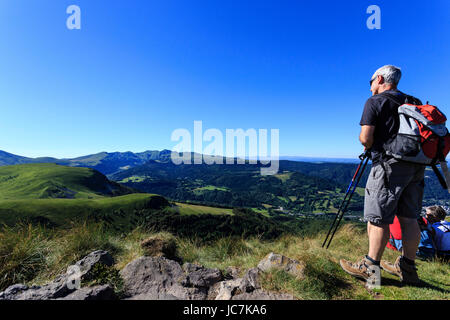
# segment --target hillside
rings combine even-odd
[[[75,168],[53,164],[22,164],[24,165],[6,166],[0,167],[0,200],[23,199],[33,199],[64,198],[68,199],[95,198],[106,196],[115,196],[129,194],[133,192],[131,189],[109,180],[102,174],[96,170],[85,168]]]
[[[331,180],[341,185],[346,187],[351,180],[358,164],[334,163],[314,163],[280,160],[280,170],[294,171]],[[424,205],[432,205],[436,204],[447,205],[450,201],[450,196],[447,190],[443,189],[438,180],[435,174],[431,168],[427,167],[425,173]],[[371,163],[367,167],[359,185],[361,187],[365,186],[371,167]]]
[[[21,164],[25,163],[29,163],[33,160],[30,158],[24,157],[5,152],[5,151],[0,150],[0,166],[9,165]]]
[[[230,300],[232,296],[247,295],[253,296],[259,286],[265,292],[277,295],[279,300],[287,297],[304,300],[448,300],[450,296],[450,265],[440,260],[430,261],[416,261],[421,282],[418,286],[402,286],[398,278],[382,271],[381,289],[367,290],[364,282],[345,273],[339,266],[339,259],[343,258],[355,261],[367,253],[367,238],[364,224],[344,224],[337,233],[333,243],[327,251],[320,247],[329,225],[316,222],[303,229],[303,233],[291,234],[285,233],[274,239],[264,240],[258,236],[244,237],[225,236],[206,242],[202,237],[173,235],[166,232],[159,233],[143,228],[137,228],[127,234],[111,232],[97,224],[77,225],[63,232],[55,232],[38,227],[22,226],[0,229],[0,255],[9,259],[0,259],[0,292],[12,284],[21,283],[28,285],[28,290],[48,294],[47,289],[55,291],[56,285],[44,287],[57,276],[66,272],[67,267],[91,252],[103,253],[97,250],[105,250],[112,254],[108,267],[94,269],[90,279],[82,283],[83,287],[109,284],[117,295],[108,299],[119,299],[129,292],[130,281],[139,280],[141,291],[149,293],[149,299],[155,299],[155,292],[170,290],[176,285],[179,290],[170,292],[179,299],[187,299],[183,292],[197,292],[188,281],[183,281],[185,273],[173,270],[197,271],[192,276],[192,281],[206,280],[201,287],[203,294],[190,297],[195,300],[208,299]],[[272,252],[285,256],[280,265],[280,261],[273,261],[273,269],[260,267],[260,262]],[[149,260],[158,263],[143,266],[130,277],[125,270]],[[253,287],[246,285],[244,291],[235,289],[249,273],[253,273],[253,277],[247,279]],[[293,260],[299,262],[298,276],[290,269],[284,267]],[[393,262],[399,254],[387,249],[383,258]],[[151,238],[170,244],[171,251],[166,251]],[[232,291],[225,295],[211,294],[218,289],[228,289]],[[216,281],[223,281],[228,286],[212,287]],[[212,273],[216,275],[214,282],[210,282]],[[43,287],[31,287],[36,284]],[[158,275],[154,276],[155,269]]]
[[[88,220],[101,221],[116,229],[129,229],[137,225],[139,220],[144,213],[149,214],[155,211],[168,206],[167,200],[157,195],[138,193],[131,189],[109,180],[102,174],[95,170],[87,168],[76,168],[52,164],[25,164],[0,167],[0,224],[15,225],[21,221],[41,224],[53,227],[68,227],[71,223]]]
[[[264,291],[290,295],[297,299],[449,299],[449,265],[440,261],[418,262],[422,284],[418,287],[401,287],[395,277],[383,274],[383,288],[367,292],[363,283],[344,273],[338,265],[339,258],[358,259],[368,250],[364,224],[343,222],[329,250],[324,250],[320,246],[332,220],[301,217],[292,217],[281,214],[271,215],[247,209],[213,207],[184,203],[170,203],[163,197],[155,194],[137,193],[109,180],[93,169],[66,167],[54,164],[26,164],[0,168],[0,189],[2,196],[0,200],[0,291],[13,284],[20,282],[30,285],[46,283],[66,270],[68,266],[94,250],[106,250],[112,254],[116,263],[99,274],[101,283],[111,283],[120,297],[122,280],[118,272],[144,254],[142,241],[156,234],[170,234],[176,244],[178,257],[181,261],[219,269],[224,276],[229,274],[230,267],[242,274],[254,267],[270,252],[277,252],[305,264],[304,279],[300,281],[285,272],[275,270],[261,273],[259,280]],[[277,186],[281,192],[288,190],[317,192],[317,196],[323,196],[325,191],[337,187],[329,181],[295,172],[285,172],[261,181],[252,166],[243,166],[238,173],[233,166],[176,168],[166,171],[151,167],[160,176],[170,180],[180,174],[185,181],[203,179],[206,186],[196,186],[192,193],[217,192],[245,192],[246,187],[253,191],[271,191],[272,186]],[[396,254],[388,250],[385,257],[394,261]],[[306,189],[296,188],[307,185]],[[219,181],[222,186],[214,186]]]
[[[192,201],[208,205],[242,206],[267,210],[282,208],[296,213],[335,212],[356,169],[357,164],[339,163],[313,163],[283,160],[279,161],[279,173],[272,176],[260,176],[260,165],[241,164],[225,165],[191,165],[187,164],[175,165],[171,162],[150,161],[143,165],[118,172],[109,176],[111,179],[145,192],[157,193],[178,201]],[[450,200],[450,196],[447,191],[442,188],[432,170],[427,168],[425,180],[424,205],[432,205],[437,204],[446,205]],[[352,200],[352,204],[349,208],[349,212],[360,213],[363,207],[364,188],[370,169],[369,165],[359,184],[360,188]]]
[[[218,208],[182,203],[170,203],[160,195],[145,193],[132,193],[133,190],[111,181],[96,170],[85,168],[76,168],[51,164],[24,164],[26,165],[5,166],[0,168],[0,224],[13,226],[21,222],[39,224],[56,229],[69,227],[75,223],[81,223],[85,221],[102,223],[110,229],[122,232],[127,232],[140,225],[157,230],[166,230],[185,236],[197,234],[205,239],[229,235],[262,234],[266,237],[274,237],[286,230],[287,227],[263,215],[250,211],[234,210],[227,208]]]
[[[147,192],[162,193],[171,199],[196,201],[203,204],[224,205],[244,205],[250,207],[281,207],[302,212],[309,208],[313,211],[322,212],[334,212],[333,205],[330,201],[334,198],[332,193],[325,191],[327,195],[321,198],[308,195],[299,197],[294,195],[281,194],[276,189],[264,198],[269,198],[270,203],[259,200],[250,201],[246,195],[238,193],[210,192],[215,190],[220,191],[229,191],[225,186],[218,184],[204,184],[190,185],[188,180],[186,187],[178,185],[179,180],[184,176],[183,172],[177,170],[175,175],[166,172],[171,168],[170,150],[152,150],[139,153],[127,152],[103,152],[70,159],[57,159],[48,157],[34,158],[28,158],[0,151],[0,166],[28,163],[54,163],[67,166],[93,168],[114,180],[118,180]],[[314,176],[331,182],[336,185],[335,191],[345,189],[352,177],[357,165],[358,159],[321,159],[298,157],[283,157],[279,163],[280,167],[279,176],[296,172],[309,176]],[[440,185],[435,175],[431,169],[427,168],[426,175],[424,198],[424,205],[440,204],[445,206],[450,200],[450,196]],[[246,173],[248,170],[241,165],[230,165],[238,169],[224,168],[227,174],[240,174],[242,168]],[[200,179],[212,173],[213,179],[218,170],[206,170]],[[359,186],[364,186],[370,169],[370,164]],[[250,171],[258,172],[260,165],[252,165]],[[188,170],[186,176],[199,176],[198,169],[194,175]],[[148,168],[158,170],[148,174],[145,168],[149,164]],[[189,167],[182,166],[183,171]],[[360,200],[355,199],[359,204]]]
[[[176,165],[171,162],[166,163],[153,161],[149,161],[144,165],[122,171],[110,176],[111,179],[144,192],[156,193],[177,201],[192,201],[208,205],[238,207],[247,207],[270,211],[277,209],[290,210],[300,213],[325,212],[336,212],[339,205],[339,201],[343,196],[342,192],[344,186],[332,180],[295,171],[280,171],[278,175],[268,176],[261,176],[259,165],[244,164],[226,165]],[[360,211],[362,207],[362,197],[356,193],[349,211]]]

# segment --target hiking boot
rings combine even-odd
[[[380,261],[380,265],[382,269],[391,274],[400,277],[402,284],[406,284],[417,285],[420,281],[417,272],[417,267],[414,265],[407,264],[400,255],[396,260],[394,264],[391,263],[384,260]]]
[[[365,257],[359,261],[353,263],[344,259],[340,259],[340,264],[343,270],[351,275],[366,281],[366,287],[370,289],[377,288],[381,285],[381,276],[380,267],[374,264]]]

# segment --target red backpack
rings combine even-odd
[[[446,116],[435,106],[427,104],[426,105],[410,104],[408,100],[419,102],[414,98],[408,95],[405,101],[401,101],[396,97],[388,93],[382,93],[382,95],[399,105],[398,109],[399,121],[399,129],[394,139],[389,141],[384,145],[385,153],[399,160],[432,166],[443,187],[450,190],[450,178],[445,159],[450,151],[450,135],[449,131],[446,127]],[[435,165],[440,163],[445,175],[446,179],[444,179]]]

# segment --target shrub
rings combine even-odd
[[[123,280],[118,269],[117,269],[112,266],[107,266],[103,264],[96,264],[90,272],[90,276],[87,280],[83,281],[82,285],[88,286],[101,285],[109,284],[113,288],[116,295],[120,300],[124,295],[124,285]]]
[[[4,226],[0,233],[0,291],[13,284],[26,282],[34,278],[38,273],[47,268],[47,261],[46,257],[50,251],[47,231],[39,225],[36,226],[20,224],[13,227]]]
[[[100,223],[89,223],[86,222],[73,225],[71,229],[67,230],[59,230],[55,236],[53,241],[54,245],[49,261],[51,272],[47,275],[54,276],[66,270],[67,266],[75,262],[90,253],[97,250],[104,250],[113,255],[119,253],[120,249],[114,242],[114,235]]]

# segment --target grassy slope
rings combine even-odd
[[[151,209],[158,207],[158,203],[165,203],[165,199],[157,195],[136,193],[130,194],[130,190],[114,182],[110,182],[104,175],[92,169],[70,167],[53,164],[26,164],[0,167],[0,223],[13,225],[20,221],[28,221],[60,226],[66,226],[70,222],[84,220],[88,218],[103,219],[115,223],[115,227],[124,227],[130,224],[134,216],[134,210]]]
[[[382,289],[369,293],[364,287],[364,283],[344,273],[338,265],[339,259],[344,258],[354,261],[362,257],[367,251],[368,245],[364,226],[356,224],[345,224],[337,234],[329,250],[322,249],[321,245],[330,221],[324,220],[314,222],[299,235],[285,235],[276,240],[264,241],[257,237],[243,239],[227,237],[221,238],[211,243],[205,243],[195,238],[177,238],[179,253],[184,261],[197,263],[210,267],[217,267],[224,271],[229,266],[241,267],[243,271],[256,266],[261,259],[270,252],[283,254],[291,258],[304,261],[307,266],[305,279],[301,281],[294,279],[286,273],[274,271],[264,274],[262,283],[264,288],[268,290],[290,293],[300,299],[450,299],[450,265],[439,262],[418,262],[420,276],[424,281],[423,287],[407,287],[401,288],[398,279],[383,272]],[[38,227],[17,226],[0,230],[0,280],[0,288],[16,282],[43,283],[64,270],[67,266],[91,251],[99,249],[109,250],[115,256],[117,268],[122,268],[129,262],[141,255],[140,241],[152,234],[139,228],[124,236],[93,224],[75,224],[64,230],[48,230]],[[40,184],[27,186],[22,183],[9,190],[0,182],[0,188],[17,196],[19,200],[0,200],[0,218],[15,224],[18,218],[27,215],[49,217],[53,222],[62,224],[77,217],[92,214],[113,216],[115,225],[128,224],[132,218],[126,211],[153,206],[152,201],[160,199],[159,196],[147,194],[134,194],[117,197],[101,197],[70,199],[27,199],[26,190],[39,190]],[[206,214],[232,214],[230,209],[215,208],[177,203],[181,215]],[[387,249],[384,258],[393,261],[398,254]],[[3,174],[4,183],[12,172]],[[78,188],[75,182],[71,187]],[[118,209],[124,210],[121,214]]]
[[[290,293],[298,299],[330,299],[334,300],[351,299],[420,299],[427,300],[450,299],[450,265],[438,261],[432,262],[418,261],[419,275],[423,281],[422,287],[402,286],[397,278],[382,271],[382,289],[369,291],[364,288],[364,283],[343,272],[338,263],[341,258],[352,260],[360,259],[367,251],[367,239],[364,226],[355,224],[345,224],[338,232],[329,250],[320,248],[329,223],[316,221],[301,235],[285,235],[274,241],[263,241],[257,237],[247,238],[223,237],[211,243],[204,243],[201,239],[176,237],[179,256],[186,262],[198,263],[207,267],[216,267],[224,271],[230,266],[240,267],[241,275],[248,269],[256,267],[259,261],[272,251],[306,263],[305,278],[299,281],[285,272],[273,270],[262,275],[262,285],[265,290]],[[109,232],[98,225],[89,225],[83,224],[63,232],[46,230],[38,227],[19,227],[0,231],[0,256],[8,256],[10,260],[0,262],[0,290],[10,284],[20,282],[42,284],[48,281],[60,272],[64,272],[67,266],[91,251],[101,249],[111,251],[116,262],[115,268],[122,269],[126,264],[143,255],[140,245],[141,241],[154,234],[141,228],[136,229],[125,236]],[[387,249],[383,258],[393,261],[399,254]]]
[[[221,208],[206,206],[189,204],[177,202],[175,203],[179,209],[180,214],[184,215],[201,214],[208,214],[219,215],[221,214],[232,215],[232,209],[225,208]]]
[[[22,165],[6,166],[0,168],[0,200],[6,200],[31,199],[57,197],[70,198],[98,198],[114,192],[123,194],[127,193],[125,188],[109,181],[101,174],[94,170],[86,168],[77,168],[64,166],[53,164],[26,164]]]
[[[275,241],[262,241],[258,239],[238,239],[226,238],[220,239],[212,245],[201,245],[195,240],[179,240],[180,251],[183,257],[189,261],[224,270],[229,266],[236,266],[245,270],[256,266],[261,259],[270,252],[275,252],[306,263],[306,278],[300,281],[283,272],[274,271],[263,275],[263,287],[269,290],[293,294],[298,299],[422,299],[428,300],[439,299],[450,299],[450,264],[438,261],[430,262],[418,261],[419,275],[423,282],[421,287],[401,286],[399,279],[382,271],[382,289],[370,291],[364,288],[364,282],[352,277],[344,272],[339,265],[339,259],[358,260],[366,254],[368,249],[367,237],[364,224],[345,224],[336,235],[330,248],[327,250],[320,248],[324,238],[328,222],[319,222],[302,236],[286,235]],[[386,249],[383,259],[394,261],[399,253]],[[317,228],[322,231],[317,232]]]
[[[131,211],[147,208],[153,209],[152,201],[161,197],[157,195],[145,194],[133,194],[109,198],[109,197],[93,199],[41,199],[19,200],[6,200],[0,201],[0,222],[5,224],[12,225],[20,221],[49,222],[53,225],[59,226],[63,226],[72,221],[80,221],[97,216],[100,218],[106,218],[114,221],[116,227],[125,227],[133,217]],[[120,210],[123,212],[121,215]]]

